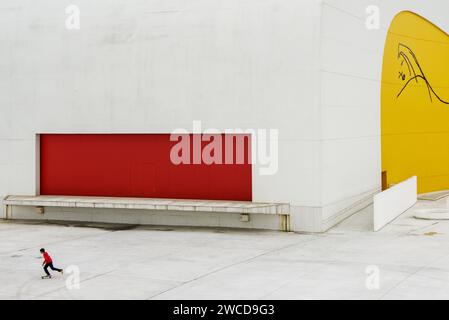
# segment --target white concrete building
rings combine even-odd
[[[384,43],[389,25],[395,14],[410,9],[449,31],[449,2],[442,0],[421,1],[379,0],[175,0],[66,1],[46,0],[40,1],[4,0],[0,3],[0,150],[0,195],[39,195],[39,134],[54,133],[151,133],[169,133],[178,128],[191,129],[193,121],[201,120],[203,129],[216,128],[223,131],[228,128],[279,129],[279,168],[275,175],[263,176],[258,174],[257,165],[252,170],[252,202],[290,204],[291,230],[320,232],[326,230],[371,201],[381,184],[380,125],[380,84]],[[116,210],[103,214],[101,210],[48,208],[46,212],[48,219],[80,219],[135,223],[207,225],[265,228],[276,228],[278,222],[272,217],[253,216],[249,225],[233,214],[182,213],[178,212],[146,214]],[[78,6],[80,13],[80,29],[66,29],[66,7],[71,4]],[[373,29],[367,28],[367,6],[379,7],[380,27]],[[29,208],[17,209],[15,217],[43,219]]]

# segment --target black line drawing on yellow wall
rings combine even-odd
[[[444,100],[437,94],[433,88],[425,75],[423,70],[414,52],[407,46],[399,42],[398,51],[398,58],[400,61],[402,67],[405,62],[407,69],[406,67],[405,72],[399,70],[399,77],[402,81],[406,81],[404,85],[397,96],[398,99],[410,83],[414,81],[419,84],[419,79],[422,79],[426,84],[431,102],[433,102],[433,95],[441,102],[445,104],[449,104],[449,102]]]

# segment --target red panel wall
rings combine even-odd
[[[252,201],[252,169],[247,156],[243,164],[173,164],[170,158],[170,150],[177,142],[170,141],[170,134],[41,134],[40,139],[40,189],[42,195],[66,195],[166,198],[189,199],[242,200]],[[250,138],[246,135],[245,154],[250,150]],[[191,158],[193,159],[193,144],[191,143]],[[225,159],[224,144],[223,142],[223,159]],[[210,142],[202,142],[203,147]]]

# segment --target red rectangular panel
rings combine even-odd
[[[41,134],[40,139],[40,189],[42,195],[61,195],[131,197],[225,200],[252,200],[252,169],[248,152],[251,148],[249,135],[245,135],[243,144],[245,157],[242,164],[237,163],[225,164],[226,139],[224,134],[220,135],[223,141],[222,150],[223,164],[206,164],[202,161],[198,164],[193,164],[193,143],[190,143],[190,154],[191,164],[174,164],[170,157],[172,148],[179,142],[170,140],[170,134]],[[201,151],[210,142],[201,142]],[[232,149],[235,155],[238,144],[234,143]],[[195,135],[185,135],[192,141]]]

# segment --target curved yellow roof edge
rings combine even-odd
[[[440,27],[433,22],[421,15],[417,13],[410,10],[404,10],[399,12],[393,17],[393,18],[390,23],[390,27],[392,23],[399,15],[400,15],[404,13],[409,13],[414,15],[423,20],[427,22],[442,32],[446,35],[449,36],[449,33],[448,33]]]

